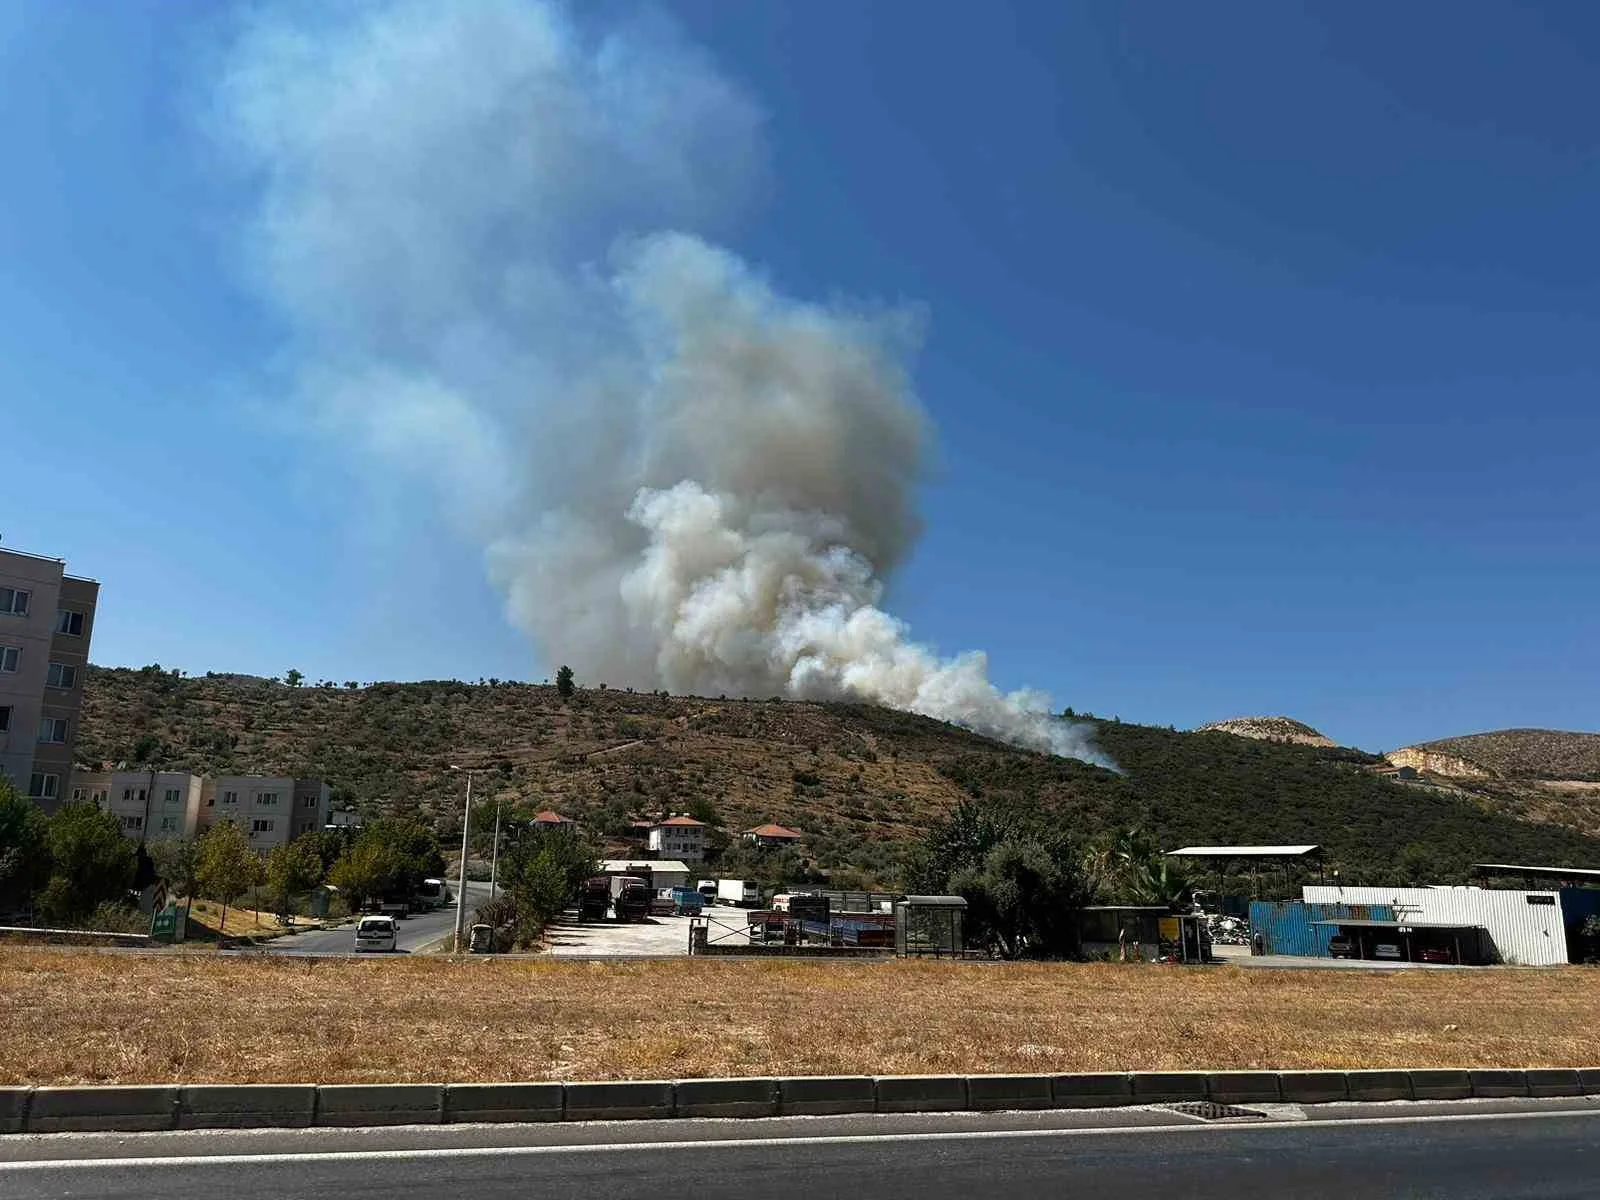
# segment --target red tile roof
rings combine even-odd
[[[659,826],[698,827],[704,827],[704,823],[698,821],[692,818],[685,816],[675,816],[658,823]]]
[[[571,820],[551,810],[545,810],[535,815],[534,822],[540,824],[564,824],[573,823]]]
[[[749,835],[770,838],[796,840],[803,840],[804,834],[775,824],[769,823],[744,831]]]

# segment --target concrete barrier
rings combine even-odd
[[[28,1087],[2,1087],[0,1091],[0,1133],[19,1133],[25,1129],[27,1113],[32,1089]]]
[[[1279,1073],[1279,1084],[1282,1100],[1288,1103],[1314,1104],[1345,1101],[1349,1099],[1349,1089],[1345,1074],[1341,1071],[1288,1071]]]
[[[1530,1096],[1538,1098],[1570,1097],[1582,1095],[1584,1091],[1577,1069],[1531,1068],[1524,1072]]]
[[[1582,1093],[1586,1095],[1595,1095],[1600,1094],[1600,1068],[1592,1067],[1588,1068],[1578,1068],[1577,1073]]]
[[[449,1123],[539,1122],[562,1120],[564,1111],[564,1086],[559,1083],[516,1083],[512,1084],[452,1084],[445,1088],[445,1121]]]
[[[309,1127],[314,1123],[317,1105],[317,1087],[313,1085],[252,1084],[248,1085],[188,1085],[180,1089],[178,1128]]]
[[[1409,1072],[1394,1070],[1356,1070],[1345,1072],[1351,1101],[1380,1101],[1409,1100],[1413,1098]]]
[[[602,1082],[576,1082],[565,1085],[565,1101],[564,1116],[566,1120],[614,1120],[670,1118],[675,1115],[674,1086],[673,1081],[606,1081]]]
[[[968,1108],[966,1078],[962,1076],[927,1075],[923,1076],[886,1076],[874,1078],[877,1112],[912,1112],[959,1111]]]
[[[675,1112],[680,1117],[766,1117],[777,1115],[779,1106],[778,1081],[773,1078],[713,1078],[678,1081],[675,1090]]]
[[[980,1075],[966,1077],[966,1088],[969,1108],[976,1111],[1043,1109],[1054,1107],[1053,1080],[1050,1075]]]
[[[29,1103],[26,1129],[31,1133],[76,1132],[130,1132],[168,1130],[175,1128],[179,1097],[178,1086],[88,1086],[84,1087],[41,1087],[34,1089]]]
[[[1172,1072],[1144,1072],[1131,1075],[1133,1102],[1140,1105],[1181,1102],[1202,1101],[1209,1098],[1207,1076],[1202,1073]]]
[[[1055,1076],[1052,1081],[1052,1094],[1054,1106],[1064,1108],[1089,1108],[1122,1106],[1134,1103],[1131,1075],[1125,1073],[1087,1073]]]
[[[1455,1100],[1472,1098],[1473,1090],[1470,1074],[1465,1070],[1438,1069],[1410,1070],[1412,1098],[1419,1101],[1428,1100]]]
[[[1483,1069],[1470,1071],[1472,1096],[1482,1098],[1526,1097],[1530,1094],[1525,1070]]]
[[[443,1120],[444,1089],[441,1085],[416,1084],[380,1085],[348,1084],[344,1085],[322,1085],[318,1087],[316,1122],[317,1126],[365,1126],[427,1124],[440,1124]]]
[[[1207,1076],[1207,1089],[1210,1100],[1224,1104],[1275,1103],[1281,1099],[1279,1076],[1274,1072],[1229,1071],[1212,1073]]]
[[[876,1095],[873,1078],[864,1076],[783,1077],[778,1080],[779,1110],[782,1115],[828,1115],[873,1112],[876,1106]]]

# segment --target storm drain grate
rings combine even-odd
[[[1206,1120],[1249,1119],[1265,1119],[1267,1114],[1260,1111],[1239,1106],[1209,1101],[1177,1102],[1164,1106],[1174,1112]]]

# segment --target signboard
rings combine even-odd
[[[180,912],[175,904],[158,909],[153,913],[150,933],[151,939],[170,943],[177,939],[177,926]]]

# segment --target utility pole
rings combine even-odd
[[[491,870],[491,899],[497,895],[497,868],[500,830],[501,808],[501,801],[497,795],[496,801]]]
[[[466,879],[468,852],[468,839],[470,828],[470,813],[472,782],[472,772],[469,768],[466,772],[467,778],[466,797],[463,818],[462,848],[459,870],[457,904],[454,938],[454,951],[459,954],[463,947],[464,923],[465,919]],[[458,772],[464,768],[452,765],[450,769]]]

